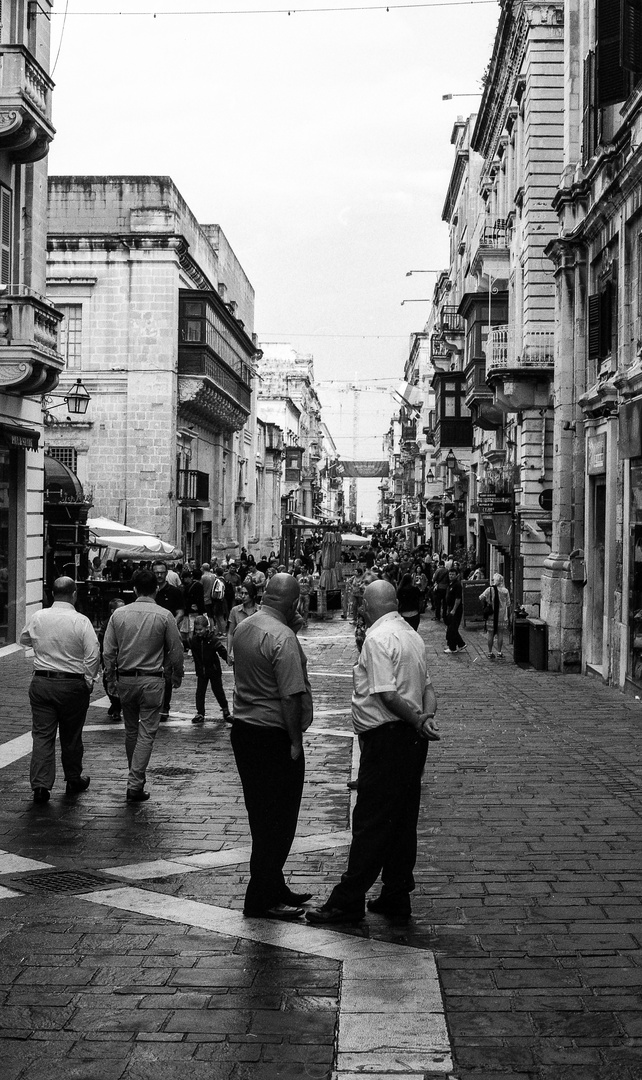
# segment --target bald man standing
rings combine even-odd
[[[366,895],[381,873],[382,887],[380,897],[368,902],[368,910],[391,917],[408,917],[411,912],[410,896],[415,884],[413,874],[417,849],[417,824],[420,804],[422,775],[429,741],[441,738],[434,720],[437,704],[427,667],[426,651],[422,638],[398,613],[395,589],[391,583],[381,579],[366,586],[363,599],[363,612],[368,628],[358,662],[353,669],[352,717],[355,731],[359,736],[361,754],[357,786],[357,800],[353,815],[352,840],[346,871],[324,905],[307,912],[306,917],[310,923],[324,924],[360,921],[364,917]]]
[[[78,795],[89,787],[90,777],[82,775],[83,747],[82,734],[90,699],[90,693],[100,668],[100,650],[96,634],[89,619],[75,610],[77,595],[75,582],[70,577],[60,577],[53,582],[53,606],[34,613],[21,633],[20,644],[34,649],[34,670],[29,692],[32,715],[33,751],[29,770],[34,803],[47,803],[55,778],[55,744],[57,731],[60,739],[61,758],[68,796]]]
[[[312,701],[306,658],[293,630],[302,623],[297,611],[300,587],[292,575],[280,573],[270,579],[265,591],[261,609],[239,624],[234,632],[235,686],[231,741],[242,785],[252,838],[250,877],[245,896],[244,915],[287,920],[304,915],[303,903],[310,899],[310,894],[294,894],[285,882],[283,871],[296,831],[305,773],[302,735],[312,722]]]

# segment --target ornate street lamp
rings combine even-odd
[[[70,415],[85,415],[91,398],[89,393],[82,383],[81,379],[78,378],[72,389],[63,395],[53,394],[47,395],[43,397],[43,410],[46,417],[54,409],[66,405]],[[50,403],[54,397],[62,397],[62,401],[55,406]]]

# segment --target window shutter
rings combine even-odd
[[[597,360],[600,354],[601,324],[601,315],[602,307],[600,293],[589,296],[588,301],[588,356],[590,360]]]
[[[583,79],[583,108],[582,131],[582,159],[585,163],[593,156],[597,143],[596,115],[595,98],[596,91],[595,80],[596,73],[595,52],[590,50],[584,60]]]
[[[622,0],[621,19],[621,36],[620,63],[622,68],[635,73],[642,73],[642,0]]]
[[[597,37],[597,106],[602,107],[623,101],[628,93],[628,77],[620,62],[621,46],[621,33],[622,15],[624,0],[598,0]]]
[[[3,284],[11,282],[11,245],[12,223],[11,219],[12,201],[12,192],[3,186],[0,190],[0,279]]]

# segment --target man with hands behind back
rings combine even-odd
[[[363,599],[363,611],[368,628],[358,662],[353,669],[352,719],[355,731],[359,736],[361,752],[348,867],[325,904],[305,914],[310,923],[323,924],[359,921],[365,915],[365,895],[381,874],[381,896],[368,902],[368,910],[392,917],[409,917],[411,910],[410,895],[415,885],[413,874],[417,850],[417,826],[421,794],[421,783],[429,741],[441,738],[434,719],[437,704],[427,667],[426,651],[422,638],[398,613],[394,584],[379,579],[366,586]]]

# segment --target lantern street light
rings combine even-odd
[[[63,395],[47,395],[43,397],[43,410],[47,416],[53,409],[66,405],[70,415],[85,415],[91,398],[89,393],[82,383],[79,377],[73,387]],[[62,401],[56,405],[52,405],[51,400],[55,397],[62,397]]]

